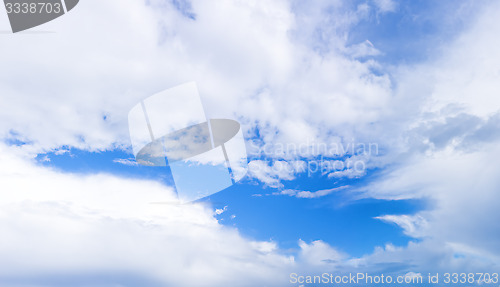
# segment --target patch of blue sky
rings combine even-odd
[[[259,183],[242,182],[211,196],[207,200],[211,201],[216,208],[222,209],[227,205],[227,210],[218,217],[221,223],[231,226],[236,226],[244,235],[261,240],[274,240],[281,248],[295,250],[299,239],[309,242],[316,240],[322,240],[352,256],[360,256],[371,253],[376,246],[383,246],[388,243],[398,246],[405,246],[409,241],[416,240],[405,235],[402,229],[394,225],[387,224],[373,217],[389,214],[395,215],[406,214],[413,214],[429,207],[427,200],[423,199],[409,200],[381,200],[369,198],[356,198],[358,194],[351,192],[355,187],[366,184],[370,181],[370,176],[362,179],[339,179],[334,181],[318,174],[302,174],[292,181],[284,181],[282,189],[300,189],[310,191],[320,190],[349,185],[350,188],[339,190],[318,198],[299,198],[287,195],[276,195],[281,190],[267,187]]]
[[[17,138],[13,137],[15,138],[7,138],[3,141],[8,145],[15,146],[22,146],[30,143],[31,142],[20,140],[22,139]]]
[[[174,184],[169,167],[158,167],[144,166],[136,164],[134,156],[123,150],[117,150],[94,152],[90,152],[73,148],[61,148],[61,149],[37,155],[36,159],[40,165],[55,168],[64,172],[83,174],[107,173],[129,178],[137,178],[155,180],[163,183],[169,186],[174,186]]]
[[[347,45],[354,45],[368,40],[382,53],[374,57],[380,62],[393,65],[400,64],[411,64],[431,58],[435,55],[439,55],[440,51],[444,44],[451,41],[463,31],[468,25],[474,21],[474,17],[478,15],[478,11],[484,6],[476,1],[472,4],[470,0],[445,0],[441,1],[423,0],[418,1],[408,0],[396,1],[395,12],[378,13],[375,8],[367,18],[355,24],[349,31]]]
[[[314,191],[344,186],[349,186],[353,189],[369,182],[371,175],[356,179],[343,178],[332,180],[318,173],[309,174],[302,173],[294,180],[282,182],[283,186],[279,188],[271,188],[248,178],[220,192],[199,201],[211,202],[215,208],[229,207],[218,218],[222,224],[237,227],[244,235],[261,240],[273,240],[286,249],[296,249],[299,238],[308,242],[315,240],[322,240],[353,256],[358,256],[372,252],[375,246],[382,246],[389,243],[399,246],[406,245],[412,238],[405,236],[399,227],[386,223],[373,218],[387,214],[412,214],[427,207],[425,200],[410,200],[390,201],[371,199],[357,199],[349,187],[318,198],[298,198],[293,196],[272,194],[287,189]],[[153,179],[170,186],[174,186],[169,167],[148,167],[133,164],[134,160],[132,155],[120,150],[91,152],[74,149],[63,150],[38,155],[37,159],[40,165],[52,167],[66,172],[88,174],[105,172],[125,177]],[[124,160],[121,164],[117,159]]]
[[[389,214],[412,214],[426,208],[426,200],[408,200],[390,201],[365,198],[360,200],[351,190],[368,183],[376,175],[376,171],[368,171],[368,175],[361,178],[340,178],[330,179],[318,172],[310,174],[306,172],[298,174],[294,180],[282,181],[281,188],[271,188],[253,179],[245,178],[241,182],[199,201],[211,202],[215,208],[223,208],[227,205],[227,211],[217,217],[221,223],[230,226],[236,226],[244,235],[261,240],[274,240],[282,248],[295,250],[299,239],[307,241],[322,240],[353,256],[359,256],[372,252],[375,246],[382,246],[389,243],[399,246],[405,245],[412,239],[405,235],[399,227],[378,220],[373,217]],[[92,152],[64,148],[60,150],[38,155],[37,159],[40,165],[53,167],[62,171],[81,174],[108,173],[130,178],[140,178],[156,180],[170,186],[175,186],[169,167],[151,167],[136,165],[132,154],[119,150]],[[349,185],[349,188],[335,191],[325,196],[314,198],[299,198],[285,194],[277,195],[285,189],[312,191],[330,189]]]
[[[22,135],[16,131],[11,129],[4,139],[4,143],[11,146],[21,146],[32,143],[30,140],[24,139]]]
[[[489,1],[453,0],[434,1],[430,0],[408,0],[394,1],[393,9],[383,11],[377,7],[376,1],[359,0],[355,1],[331,2],[333,3],[292,1],[292,9],[299,19],[304,15],[308,18],[311,11],[322,10],[315,15],[321,19],[304,21],[306,26],[313,22],[314,27],[299,27],[295,34],[300,36],[304,33],[310,33],[308,38],[310,47],[321,55],[327,54],[332,49],[338,49],[336,41],[345,41],[344,46],[351,47],[369,41],[380,53],[376,55],[356,56],[358,60],[363,61],[374,58],[380,63],[392,65],[407,64],[414,64],[439,55],[441,49],[446,43],[450,42],[472,23],[476,17]]]

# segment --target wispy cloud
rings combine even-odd
[[[114,163],[117,163],[129,166],[137,166],[138,164],[135,160],[134,158],[122,159],[123,158],[118,158],[113,160]]]
[[[428,222],[423,216],[419,215],[384,215],[376,217],[375,218],[386,222],[393,223],[401,227],[406,235],[417,238],[422,237],[426,232],[425,230],[428,226]]]
[[[347,188],[350,186],[340,186],[342,187],[338,187],[329,189],[325,189],[311,192],[311,191],[296,190],[290,189],[286,189],[280,192],[273,193],[276,195],[283,195],[294,196],[298,198],[317,198],[329,195],[330,194]]]
[[[378,12],[380,13],[395,12],[397,8],[397,2],[396,2],[392,0],[374,0],[374,3],[376,7]]]

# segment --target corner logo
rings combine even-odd
[[[130,111],[128,116],[130,136],[134,154],[138,164],[150,166],[169,166],[174,180],[178,196],[181,200],[192,201],[205,197],[225,189],[241,179],[247,173],[247,156],[245,144],[240,125],[237,121],[229,119],[209,119],[205,116],[205,112],[195,83],[191,82],[164,91],[149,97],[136,104]]]
[[[78,4],[79,0],[4,0],[5,6],[13,33],[29,29],[43,24],[53,20],[63,15],[73,9]]]

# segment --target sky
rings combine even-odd
[[[300,286],[289,274],[308,275],[361,273],[410,276],[452,272],[499,273],[500,255],[499,158],[500,154],[500,52],[500,3],[496,1],[404,1],[382,0],[354,1],[294,1],[82,0],[73,10],[55,20],[23,32],[13,34],[3,5],[0,9],[0,172],[0,286]],[[189,82],[196,82],[206,118],[238,120],[247,150],[248,173],[238,182],[219,192],[192,202],[179,201],[170,167],[140,166],[135,160],[128,124],[128,113],[137,103],[156,93]],[[321,286],[330,284],[302,284],[306,286]]]

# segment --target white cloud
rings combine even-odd
[[[30,33],[1,36],[2,50],[0,76],[0,98],[4,108],[0,114],[0,136],[5,140],[13,135],[29,144],[1,153],[0,174],[2,178],[0,259],[2,276],[57,275],[80,271],[89,274],[101,271],[134,273],[175,286],[200,286],[199,277],[208,285],[234,285],[236,278],[250,286],[270,285],[293,261],[279,252],[272,242],[251,243],[233,230],[221,227],[214,218],[213,211],[201,205],[152,205],[148,202],[175,202],[172,191],[154,182],[130,180],[102,174],[83,177],[59,173],[38,167],[19,158],[63,146],[94,150],[129,146],[126,113],[141,99],[168,87],[193,80],[197,81],[209,117],[236,117],[258,134],[265,143],[301,143],[310,139],[328,143],[354,138],[358,141],[375,141],[392,153],[375,164],[397,163],[364,191],[369,197],[391,199],[431,197],[437,204],[435,210],[421,215],[426,229],[419,229],[413,217],[381,217],[403,226],[410,236],[432,237],[402,248],[389,245],[361,258],[347,259],[334,248],[321,241],[300,244],[305,263],[316,266],[328,264],[344,259],[345,268],[382,268],[391,262],[427,267],[490,268],[498,263],[498,231],[492,220],[497,217],[498,187],[496,158],[500,155],[494,137],[484,144],[485,135],[495,130],[495,115],[499,109],[498,5],[494,3],[453,43],[442,47],[443,55],[416,66],[395,67],[392,75],[397,85],[386,75],[371,72],[380,65],[374,61],[359,62],[348,55],[372,55],[377,52],[366,42],[350,50],[346,45],[350,28],[368,16],[371,8],[365,4],[348,11],[341,3],[290,4],[286,1],[248,2],[221,1],[216,5],[203,1],[193,1],[192,8],[196,21],[187,18],[163,1],[149,1],[149,7],[140,1],[124,0],[96,1],[83,1],[67,15],[40,27],[53,33]],[[279,180],[293,180],[299,169],[277,157],[272,166],[262,161],[251,162],[257,169],[252,175],[272,187],[280,186]],[[375,1],[381,13],[395,10],[392,1]],[[465,151],[459,148],[462,140],[480,151]],[[331,176],[346,177],[360,176],[347,170]],[[478,125],[463,129],[463,121],[477,120]],[[454,254],[466,254],[466,258],[455,258]],[[4,20],[0,30],[9,30]]]
[[[381,52],[375,48],[373,44],[368,40],[365,40],[364,42],[348,47],[347,52],[349,55],[355,58],[371,56],[376,56],[381,54]]]
[[[424,275],[429,273],[446,272],[451,269],[463,272],[475,272],[476,269],[488,270],[487,272],[494,272],[498,267],[498,260],[495,256],[479,257],[469,253],[464,253],[464,249],[458,249],[451,246],[438,240],[428,239],[420,242],[411,242],[406,246],[400,247],[389,244],[383,247],[377,247],[373,253],[359,258],[350,259],[346,263],[346,270],[355,267],[359,272],[382,273],[380,272],[402,275],[408,272],[418,272]]]
[[[428,198],[434,202],[434,209],[421,215],[420,221],[428,223],[423,230],[413,229],[412,224],[399,217],[396,223],[404,225],[407,232],[416,233],[422,236],[438,238],[445,242],[449,240],[459,241],[467,245],[478,245],[493,254],[500,254],[500,250],[497,245],[495,239],[499,232],[492,220],[499,213],[494,203],[500,200],[496,192],[499,182],[495,172],[500,166],[490,159],[498,157],[500,152],[495,144],[489,144],[481,151],[470,153],[465,153],[457,151],[446,151],[436,152],[428,156],[419,157],[391,172],[381,180],[371,184],[368,193],[371,197],[390,199],[417,198]],[[392,222],[397,218],[391,218]]]
[[[11,131],[19,132],[19,137],[32,140],[35,152],[41,149],[53,149],[64,145],[93,150],[129,146],[126,113],[141,99],[176,84],[193,80],[197,81],[208,117],[238,117],[259,127],[265,142],[301,142],[308,137],[323,142],[337,141],[340,136],[347,136],[354,125],[359,127],[377,119],[389,98],[390,82],[388,77],[375,75],[369,71],[374,63],[362,63],[344,58],[341,52],[333,50],[325,55],[319,54],[313,49],[315,39],[301,44],[298,32],[308,30],[296,22],[306,16],[291,8],[287,1],[252,3],[224,1],[215,6],[203,1],[193,1],[192,9],[197,21],[184,17],[169,4],[151,0],[149,7],[135,1],[97,3],[91,2],[82,3],[67,16],[43,25],[44,29],[57,31],[51,34],[24,34],[11,37],[3,43],[4,55],[0,59],[3,66],[14,67],[3,71],[1,88],[2,102],[10,108],[1,114],[0,133],[5,136]],[[340,7],[337,16],[352,15],[353,19],[322,17],[337,26],[335,34],[342,34],[362,17],[357,7],[356,14],[343,13]],[[34,46],[43,57],[35,56],[26,49]],[[309,33],[326,23],[311,23]],[[325,130],[337,130],[333,135],[325,137]],[[28,84],[19,84],[18,79],[28,77]],[[311,5],[314,10],[321,11],[321,6]],[[93,14],[93,21],[88,21],[88,14]],[[100,10],[95,12],[94,5],[99,5]]]
[[[443,269],[443,262],[458,269],[471,270],[480,266],[490,270],[499,264],[500,250],[496,240],[500,231],[494,221],[500,215],[495,205],[500,199],[497,192],[500,183],[495,171],[500,167],[494,159],[499,156],[498,139],[495,135],[498,128],[498,114],[500,106],[495,95],[500,90],[498,68],[500,56],[494,48],[497,38],[491,36],[498,34],[498,17],[500,7],[496,4],[487,8],[471,27],[453,42],[442,47],[443,55],[415,67],[413,71],[401,69],[398,78],[399,86],[395,96],[421,103],[419,111],[403,108],[395,113],[403,112],[409,116],[404,123],[407,127],[401,140],[405,150],[394,167],[386,169],[383,175],[364,189],[369,197],[389,199],[427,198],[431,203],[431,209],[413,216],[403,215],[398,216],[386,215],[378,218],[399,225],[407,235],[424,239],[421,243],[412,243],[406,248],[381,251],[370,256],[371,262],[383,254],[383,258],[408,258],[420,251],[416,265],[423,266],[427,264]],[[440,263],[426,263],[432,256],[439,257]]]
[[[75,286],[75,278],[81,278],[80,285],[112,286],[127,284],[126,280],[133,280],[144,286],[166,285],[185,286],[288,286],[288,276],[291,272],[310,273],[321,271],[358,270],[373,270],[373,266],[396,260],[403,262],[413,253],[428,250],[426,246],[419,247],[418,251],[408,251],[402,248],[386,248],[361,258],[354,258],[321,240],[307,242],[300,240],[296,258],[289,255],[273,241],[255,241],[241,236],[236,229],[225,227],[218,223],[214,216],[227,208],[213,211],[210,206],[199,203],[183,204],[176,200],[172,189],[153,181],[122,178],[107,174],[97,174],[84,176],[62,173],[34,164],[25,154],[22,148],[0,145],[0,179],[2,186],[0,201],[0,282],[14,282],[13,286],[52,286],[57,283],[61,286]],[[456,245],[457,252],[465,253],[464,248]],[[426,257],[419,262],[429,263],[430,258]]]
[[[495,171],[500,168],[495,160],[500,154],[496,135],[500,104],[496,95],[500,89],[498,67],[500,55],[494,47],[498,39],[492,36],[499,32],[498,19],[500,7],[497,3],[484,9],[473,25],[453,42],[442,47],[444,53],[439,57],[417,66],[412,72],[406,71],[400,74],[400,87],[397,92],[397,97],[414,98],[421,102],[420,111],[412,114],[405,123],[409,127],[401,140],[406,142],[407,154],[402,156],[394,167],[386,170],[383,176],[366,188],[367,194],[372,197],[390,199],[419,198],[429,198],[433,203],[433,209],[419,215],[422,217],[397,217],[385,218],[401,225],[407,233],[432,238],[442,243],[451,242],[462,244],[466,246],[476,246],[494,257],[500,255],[500,250],[495,240],[500,231],[493,222],[493,218],[500,216],[494,203],[500,200],[496,191],[500,185]],[[414,225],[419,222],[424,223],[425,228],[421,229]],[[410,110],[403,110],[407,115]]]
[[[337,191],[347,188],[349,186],[342,186],[340,187],[339,187],[328,189],[319,190],[311,192],[312,191],[294,190],[290,189],[286,189],[280,192],[274,194],[276,194],[294,196],[298,198],[317,198],[325,196]]]
[[[494,270],[500,263],[500,250],[496,240],[500,231],[494,219],[500,216],[495,204],[500,200],[497,191],[500,184],[495,171],[500,168],[495,160],[499,155],[497,131],[499,106],[496,95],[500,89],[498,67],[500,55],[495,48],[499,26],[494,24],[498,22],[499,4],[486,7],[477,18],[455,41],[441,46],[441,54],[423,63],[408,67],[399,67],[394,75],[398,84],[394,94],[394,117],[402,120],[397,125],[386,124],[398,132],[385,135],[393,138],[392,152],[400,156],[392,158],[394,166],[386,168],[378,178],[363,189],[368,197],[392,200],[422,198],[430,202],[429,209],[414,215],[385,215],[377,218],[399,225],[407,235],[420,238],[420,242],[412,242],[406,247],[387,246],[376,250],[373,254],[351,260],[359,268],[377,268],[390,260],[401,263],[399,267],[410,271],[410,265],[418,266],[431,272],[448,268],[471,271],[480,268]],[[406,269],[403,262],[409,263]]]
[[[250,176],[257,179],[262,182],[267,186],[276,188],[282,186],[281,181],[285,180],[289,181],[295,179],[295,174],[305,171],[305,163],[302,161],[289,162],[285,161],[276,161],[272,162],[260,160],[253,160],[248,164]]]
[[[228,206],[224,206],[224,208],[220,209],[216,209],[215,211],[215,215],[220,215],[228,210],[227,209]]]
[[[374,0],[374,3],[377,8],[378,12],[380,13],[395,12],[397,7],[397,3],[395,1],[391,0]]]
[[[113,162],[129,166],[135,166],[139,164],[135,161],[135,158],[121,159],[123,158],[116,158],[118,159],[114,159]]]
[[[22,148],[28,153],[58,150],[61,146],[92,150],[121,148],[130,151],[126,113],[140,100],[166,88],[190,81],[197,81],[207,116],[213,118],[239,118],[248,139],[257,128],[263,143],[300,144],[309,140],[325,143],[338,143],[356,138],[366,141],[371,138],[369,125],[383,116],[391,95],[391,81],[387,75],[376,75],[370,70],[378,65],[375,61],[361,62],[350,58],[377,54],[370,41],[346,48],[346,34],[351,26],[366,18],[369,8],[366,4],[351,8],[341,3],[311,3],[305,11],[287,1],[278,1],[257,3],[225,1],[213,6],[205,1],[192,1],[190,9],[196,20],[184,16],[170,3],[159,1],[140,2],[128,0],[102,3],[94,0],[81,3],[68,15],[39,27],[56,33],[11,35],[1,41],[4,53],[0,56],[1,66],[13,68],[0,71],[0,93],[3,105],[9,107],[0,114],[0,137],[6,138],[16,133],[16,137],[29,143]],[[295,172],[275,171],[265,168],[254,175],[270,186],[280,186],[279,180],[293,180]],[[264,155],[279,160],[297,160],[293,155],[272,153]],[[365,174],[346,171],[331,176],[353,178]],[[315,48],[323,43],[329,48],[319,53]],[[36,47],[41,57],[32,53],[29,47]],[[335,17],[324,12],[331,6]],[[323,29],[321,38],[316,37],[317,29]],[[93,15],[93,21],[88,21],[88,15]]]
[[[414,216],[406,215],[385,215],[376,217],[375,218],[383,221],[396,224],[401,227],[406,235],[416,238],[421,237],[425,234],[423,229],[427,228],[428,222],[424,217],[420,215],[412,215]]]
[[[335,266],[342,265],[342,260],[346,258],[346,255],[340,252],[326,243],[320,240],[314,241],[308,244],[300,239],[299,244],[301,251],[298,258],[304,258],[309,265],[313,266],[330,265],[329,269]]]
[[[82,176],[61,173],[37,166],[16,154],[20,149],[1,145],[0,150],[0,179],[2,186],[0,201],[0,282],[18,282],[22,285],[44,286],[43,282],[49,285],[66,276],[80,276],[91,285],[100,284],[107,286],[126,282],[106,282],[105,277],[115,274],[119,281],[135,276],[147,286],[149,281],[164,285],[189,286],[214,286],[218,285],[249,286],[268,284],[281,285],[281,275],[294,264],[292,257],[281,255],[274,242],[258,242],[245,239],[234,229],[224,227],[218,223],[211,208],[202,204],[181,204],[176,200],[172,189],[152,181],[127,179],[105,174]],[[96,274],[103,274],[103,278],[88,279]],[[70,281],[62,284],[68,286],[76,284]],[[156,202],[166,202],[171,204],[151,204]]]
[[[347,169],[339,171],[332,172],[328,174],[328,177],[331,178],[358,178],[364,175],[365,175],[366,171],[365,169],[355,170],[357,169],[349,168],[351,169]]]

